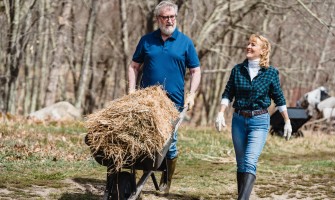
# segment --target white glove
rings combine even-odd
[[[184,107],[188,106],[188,110],[191,110],[193,108],[194,104],[195,94],[194,92],[189,92],[191,93],[187,93],[184,105]]]
[[[134,88],[129,88],[128,90],[128,94],[131,94],[135,92],[137,90]]]
[[[215,124],[215,128],[216,126],[217,131],[221,132],[223,126],[224,128],[226,125],[224,117],[224,112],[219,112],[216,119]]]
[[[292,127],[290,121],[291,120],[287,120],[288,121],[285,121],[284,130],[284,134],[283,136],[287,139],[285,140],[289,140],[291,136],[292,132]]]

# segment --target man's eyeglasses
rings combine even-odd
[[[165,16],[159,15],[160,18],[166,21],[169,19],[171,19],[171,21],[174,21],[176,19],[176,15]]]

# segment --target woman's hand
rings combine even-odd
[[[215,126],[218,132],[221,132],[222,128],[226,126],[226,125],[224,117],[224,112],[222,112],[220,111],[217,116],[215,123]]]
[[[287,139],[285,140],[289,140],[291,136],[292,132],[292,127],[290,121],[291,120],[287,120],[285,121],[284,130],[284,134],[283,136]]]

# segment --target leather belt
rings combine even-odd
[[[241,110],[235,109],[235,113],[237,113],[237,114],[242,116],[246,118],[251,118],[251,117],[263,114],[268,113],[268,110],[267,109],[257,110]]]

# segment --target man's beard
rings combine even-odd
[[[161,23],[159,23],[159,27],[161,31],[164,35],[170,35],[175,31],[176,27],[176,23],[172,26],[165,27],[167,26],[165,26]]]

